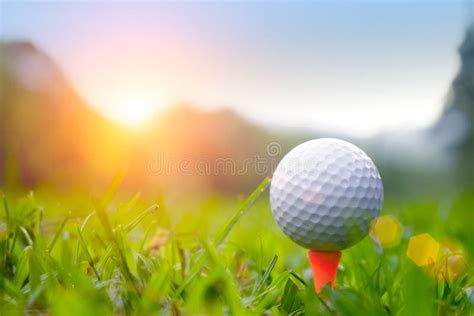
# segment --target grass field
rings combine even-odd
[[[367,237],[362,242],[343,253],[334,291],[325,288],[319,296],[315,294],[305,250],[289,241],[280,231],[272,217],[268,202],[268,178],[249,197],[231,198],[218,195],[207,195],[187,201],[170,202],[163,198],[151,199],[119,193],[119,181],[114,181],[101,198],[86,198],[78,194],[52,194],[40,191],[26,194],[5,193],[0,210],[0,314],[94,315],[123,314],[150,315],[301,315],[474,315],[474,272],[471,258],[474,253],[474,192],[470,191],[451,197],[437,197],[421,201],[409,201],[388,198],[381,214],[390,214],[403,225],[402,241],[397,245],[384,249]],[[409,238],[420,233],[428,233],[439,241],[458,245],[458,252],[462,254],[462,264],[452,273],[442,267],[451,263],[443,258],[426,267],[417,267],[406,255]]]

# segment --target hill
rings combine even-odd
[[[49,184],[55,187],[67,187],[73,185],[102,186],[119,170],[127,169],[125,186],[145,191],[151,188],[184,189],[208,188],[221,191],[237,191],[250,189],[263,177],[270,174],[280,155],[296,142],[295,137],[282,136],[250,123],[231,111],[202,112],[189,105],[175,105],[154,120],[150,128],[137,132],[115,124],[99,115],[86,104],[71,86],[57,65],[43,52],[28,42],[10,42],[1,45],[0,76],[3,90],[0,101],[0,182],[10,186],[14,183],[33,188],[39,184]],[[268,155],[267,148],[272,143],[276,151]]]

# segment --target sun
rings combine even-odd
[[[131,127],[136,127],[145,124],[151,117],[155,113],[156,109],[156,104],[152,98],[142,95],[131,95],[124,98],[120,103],[119,101],[115,110],[116,114],[116,118],[119,122]]]
[[[102,112],[111,119],[119,123],[128,127],[135,128],[146,126],[157,112],[160,106],[162,105],[159,98],[154,94],[143,91],[124,91],[120,93],[115,93],[106,97],[101,98],[100,107]]]

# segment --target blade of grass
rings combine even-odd
[[[270,275],[274,268],[278,259],[278,256],[275,254],[274,256],[267,267],[261,279],[256,283],[254,288],[252,291],[251,297],[253,297],[256,295],[255,294],[259,293],[261,289],[270,276]]]
[[[108,247],[107,247],[105,251],[98,261],[96,265],[97,270],[100,271],[102,271],[101,272],[103,276],[106,271],[105,268],[107,263],[112,256],[114,248],[112,245]]]
[[[101,206],[105,208],[110,202],[113,198],[117,192],[125,176],[125,170],[120,170],[115,176],[109,185],[107,189],[100,202]]]
[[[138,295],[142,290],[139,288],[135,278],[130,270],[129,265],[128,267],[126,256],[119,241],[117,237],[112,230],[110,222],[107,214],[105,210],[101,205],[97,205],[97,214],[102,225],[108,237],[111,241],[118,254],[118,255],[123,267],[125,276],[126,276],[129,282],[131,282]],[[119,229],[121,228],[116,228]]]
[[[142,192],[138,192],[123,206],[122,211],[127,212],[131,211],[135,206],[139,200],[142,194],[140,193]]]
[[[158,209],[158,205],[155,204],[143,212],[136,218],[130,223],[125,226],[124,230],[126,233],[130,232],[134,228],[148,215]],[[105,252],[102,256],[97,265],[97,269],[101,271],[102,267],[108,259],[112,253],[114,247],[111,245],[107,247],[106,248]],[[81,227],[81,231],[82,233],[86,225],[90,218],[95,212],[91,213],[91,215],[90,213],[84,221]]]
[[[153,229],[155,229],[156,222],[153,220],[146,230],[139,247],[138,250],[139,253],[142,253],[144,250],[146,243],[147,240],[151,233]]]
[[[55,244],[63,230],[66,224],[69,220],[70,216],[68,214],[64,219],[59,227],[56,232],[53,238],[49,244],[47,248],[47,252],[50,254]]]
[[[268,306],[269,300],[265,297],[269,294],[279,288],[283,290],[285,283],[289,278],[290,275],[287,270],[274,278],[269,286],[265,288],[262,292],[255,296],[254,298],[250,297],[250,304],[259,305],[260,307],[263,303],[264,306]]]
[[[106,192],[100,201],[95,201],[96,213],[107,235],[112,241],[116,242],[115,238],[109,218],[106,209],[112,199],[115,195],[124,177],[124,172],[119,172],[114,178],[110,184]]]
[[[217,247],[224,242],[238,221],[244,214],[255,202],[265,190],[268,186],[270,182],[270,178],[265,178],[249,197],[244,201],[231,219],[215,240],[214,244],[216,248]],[[203,251],[198,251],[196,255],[195,263],[191,269],[188,274],[188,278],[186,278],[178,288],[176,292],[179,296],[184,290],[193,280],[199,273],[202,268],[204,260],[201,259],[204,253]]]
[[[84,231],[87,224],[90,220],[93,215],[95,215],[95,211],[94,211],[87,215],[87,216],[84,220],[80,228],[81,234]]]
[[[322,305],[328,312],[331,315],[337,315],[333,309],[331,309],[331,308],[326,301],[326,299],[322,297],[319,293],[315,293],[315,294]]]
[[[100,222],[102,225],[108,238],[111,240],[117,251],[125,273],[125,275],[132,284],[138,294],[142,292],[128,266],[127,262],[126,257],[120,243],[115,235],[113,230],[107,213],[106,208],[116,193],[124,177],[125,173],[120,171],[109,186],[101,201],[97,203],[97,200],[95,203],[96,212]]]
[[[6,227],[6,234],[7,238],[5,242],[4,251],[3,261],[5,271],[7,268],[8,262],[9,248],[9,244],[10,240],[9,235],[9,230],[11,229],[10,220],[10,216],[8,206],[6,199],[6,196],[2,194],[3,204],[5,213]]]
[[[300,282],[302,286],[306,287],[307,285],[307,283],[297,274],[293,271],[290,271],[290,275]]]
[[[11,245],[11,249],[10,249],[9,253],[13,254],[14,252],[15,247],[17,238],[18,238],[19,232],[18,226],[15,230],[15,231]]]
[[[29,265],[28,265],[30,253],[32,250],[32,246],[26,246],[21,253],[17,263],[16,268],[15,274],[13,278],[13,283],[20,289],[23,284],[23,283],[28,276],[29,272]]]
[[[4,291],[3,293],[7,294],[19,300],[23,300],[24,299],[24,295],[22,291],[11,281],[8,279],[4,277],[2,273],[0,273],[0,288]]]
[[[92,269],[93,269],[94,273],[99,281],[101,280],[101,278],[98,272],[95,267],[92,257],[88,249],[87,245],[84,240],[83,237],[80,227],[76,230],[78,231],[79,239],[83,247],[83,249],[87,257],[87,260]]]
[[[83,230],[84,231],[87,224],[91,218],[95,213],[95,211],[92,212],[86,216],[86,217],[83,221],[80,228],[79,227],[79,231],[82,235]],[[77,265],[79,262],[80,250],[82,247],[83,249],[81,240],[79,239],[77,244],[76,255],[76,261]]]
[[[218,246],[224,242],[235,226],[239,220],[250,208],[256,201],[265,190],[268,186],[270,182],[270,178],[265,178],[256,189],[240,206],[240,207],[233,216],[221,232],[220,232],[215,240],[215,245]]]
[[[41,280],[41,270],[38,262],[36,253],[33,251],[29,251],[29,255],[28,268],[29,272],[28,277],[28,283],[30,286],[31,290],[35,290],[40,284]]]
[[[157,211],[159,207],[155,204],[154,204],[144,211],[131,222],[126,225],[125,224],[124,231],[127,233],[134,229],[146,216]]]
[[[19,227],[21,231],[24,235],[29,245],[33,246],[33,240],[27,230],[22,226]]]
[[[203,255],[203,251],[201,251],[197,254],[196,258],[196,262],[193,265],[188,274],[188,276],[182,283],[178,288],[176,292],[179,296],[184,290],[194,279],[199,273],[203,266],[204,262]]]
[[[301,302],[297,295],[298,289],[296,285],[291,278],[288,278],[287,282],[286,282],[283,294],[281,300],[281,305],[283,310],[289,315],[290,315],[301,307]]]
[[[8,205],[7,200],[5,195],[2,196],[3,203],[6,219],[7,226],[9,224],[10,214]]]

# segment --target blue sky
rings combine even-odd
[[[29,39],[55,59],[83,96],[100,112],[112,117],[122,92],[128,89],[151,96],[158,111],[174,101],[189,101],[207,109],[226,106],[257,122],[279,126],[329,130],[363,136],[390,129],[420,127],[430,125],[440,114],[449,85],[459,66],[457,52],[468,18],[466,1],[368,1],[274,3],[252,2],[230,3],[208,2],[195,3],[133,2],[1,2],[0,33],[3,39]]]

